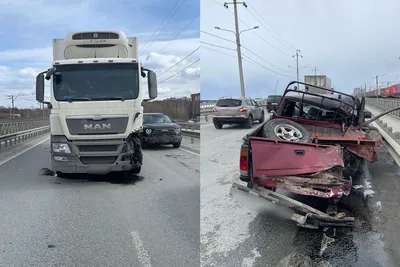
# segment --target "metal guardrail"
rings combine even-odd
[[[378,109],[385,111],[387,110],[387,111],[395,108],[400,107],[400,101],[397,99],[393,99],[375,98],[366,98],[366,104],[370,105]],[[390,114],[400,119],[400,110],[397,110],[390,113]]]
[[[190,137],[199,138],[200,138],[200,134],[201,135],[199,130],[189,129],[182,129],[182,131],[181,129],[182,135]]]
[[[10,146],[24,142],[44,134],[50,132],[50,126],[42,126],[44,127],[40,127],[19,132],[0,136],[0,150],[6,148],[10,147]]]
[[[14,145],[27,141],[31,139],[47,133],[50,132],[50,126],[48,125],[49,126],[45,126],[27,130],[9,134],[3,135],[0,136],[0,150],[3,149],[7,148],[13,145]],[[189,137],[191,137],[192,143],[194,143],[193,137],[194,138],[200,138],[200,131],[195,129],[182,129],[182,135]]]
[[[22,121],[24,120],[17,121],[19,120],[13,121],[15,120],[9,120],[7,121],[0,121],[0,137],[5,135],[17,133],[25,131],[42,127],[47,126],[50,124],[49,120],[30,120]]]
[[[182,129],[189,129],[200,130],[200,124],[198,123],[181,122],[180,122],[177,122],[178,125],[182,127]]]

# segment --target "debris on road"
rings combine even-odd
[[[316,261],[312,260],[309,256],[302,254],[298,252],[293,252],[285,257],[278,263],[277,267],[333,267],[326,261],[322,260]]]

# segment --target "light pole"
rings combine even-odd
[[[241,91],[241,96],[244,97],[245,97],[244,79],[243,75],[242,58],[241,53],[240,34],[246,31],[254,30],[259,28],[259,26],[254,26],[254,27],[237,32],[231,30],[225,29],[218,27],[213,27],[218,30],[230,32],[234,34],[235,34],[236,38],[237,52],[238,60],[239,72]]]

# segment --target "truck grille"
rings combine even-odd
[[[74,40],[82,40],[99,39],[119,39],[119,34],[114,33],[110,32],[98,32],[100,33],[94,32],[87,32],[83,33],[78,33],[73,35],[72,38]]]
[[[108,152],[117,151],[119,146],[117,145],[78,145],[78,150],[81,152]]]
[[[101,156],[95,157],[85,156],[81,156],[80,159],[81,163],[85,165],[98,164],[113,164],[117,160],[117,156]]]
[[[71,135],[97,135],[114,134],[118,134],[125,133],[127,127],[128,121],[128,116],[123,116],[125,117],[104,118],[100,120],[95,120],[91,118],[67,118],[66,123],[69,131]]]

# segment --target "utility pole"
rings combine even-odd
[[[234,5],[234,9],[235,29],[236,41],[237,49],[237,53],[239,69],[239,73],[241,90],[241,97],[245,97],[244,79],[243,75],[242,58],[241,53],[240,34],[239,28],[238,17],[237,4],[242,4],[246,9],[248,5],[244,2],[239,2],[236,0],[232,0],[234,1],[230,3],[224,2],[224,7],[228,9],[228,7],[229,3]]]
[[[279,81],[278,79],[277,81],[274,94],[275,96],[277,93],[277,89]]]
[[[298,60],[300,55],[301,59],[303,56],[298,53],[302,52],[298,49],[296,51],[296,55],[293,55],[293,58],[296,58],[296,64],[297,78],[297,82],[299,82],[299,60]]]
[[[376,93],[377,99],[376,97],[378,106],[379,106],[379,100],[378,102],[379,97],[378,99],[379,93],[379,88],[378,83],[379,85],[379,79],[377,74],[376,79]]]
[[[10,118],[10,119],[14,119],[14,105],[15,101],[18,97],[18,94],[17,96],[11,95],[7,95],[7,98],[11,100]]]
[[[317,71],[319,71],[318,66],[317,66],[313,69],[314,71],[316,77],[317,75]]]

